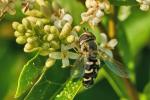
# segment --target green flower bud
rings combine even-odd
[[[25,36],[28,37],[32,36],[32,34],[28,32],[27,33],[26,31]]]
[[[24,25],[20,24],[19,24],[17,28],[18,31],[24,33],[25,33],[26,30],[25,29]]]
[[[60,47],[60,46],[59,42],[53,41],[50,42],[51,47],[53,47],[55,49],[59,49]]]
[[[43,36],[43,40],[46,41],[47,41],[48,34],[46,34]]]
[[[49,41],[53,40],[55,36],[53,35],[55,34],[48,34],[47,39],[47,41]]]
[[[19,36],[16,38],[16,42],[19,44],[25,44],[26,42],[26,36]]]
[[[44,26],[44,30],[46,33],[50,33],[50,30],[51,26],[47,25]]]
[[[40,55],[45,56],[49,55],[50,51],[48,50],[42,50],[41,52],[40,50]]]
[[[37,20],[39,20],[39,19],[35,17],[30,16],[25,18],[28,19],[30,21],[31,25],[34,24],[36,24]]]
[[[28,28],[31,29],[32,28],[30,22],[27,18],[23,18],[22,23],[28,30]]]
[[[25,35],[24,34],[24,33],[16,31],[15,30],[14,35],[16,37]]]
[[[59,37],[60,39],[64,39],[67,35],[68,36],[71,31],[71,24],[70,23],[66,23],[63,27]]]
[[[81,28],[80,26],[76,26],[72,29],[75,30],[77,32],[78,32],[82,29]]]
[[[44,25],[44,24],[41,20],[37,20],[36,25],[40,27],[41,29]]]
[[[73,43],[75,40],[75,36],[73,35],[69,35],[66,40],[67,40],[68,43]]]
[[[43,16],[42,12],[39,11],[34,9],[34,10],[25,11],[27,12],[25,14],[29,16],[38,17],[43,17]]]
[[[28,37],[27,40],[28,43],[32,43],[38,40],[38,37],[34,36],[30,36],[32,37]]]
[[[50,48],[48,49],[50,52],[54,52],[56,50],[54,48]]]
[[[38,47],[38,43],[34,42],[36,43],[26,43],[24,48],[24,52],[31,52],[35,51],[39,49]]]
[[[43,18],[39,20],[43,22],[43,24],[47,24],[51,21],[49,19]]]
[[[29,37],[34,35],[32,31],[31,30],[27,30],[27,32],[25,34],[26,37]]]
[[[50,31],[52,34],[56,34],[58,37],[59,35],[60,34],[58,29],[56,28],[58,27],[52,26],[50,27]]]
[[[54,65],[56,60],[51,58],[48,58],[45,64],[45,67],[49,68]]]
[[[13,22],[12,25],[13,29],[15,29],[16,30],[19,24],[18,22]]]
[[[42,48],[44,49],[48,49],[50,46],[51,45],[47,42],[46,42],[42,44]]]

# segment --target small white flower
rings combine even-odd
[[[100,10],[99,9],[96,13],[96,17],[100,18],[100,17],[104,16],[104,12],[103,12]]]
[[[112,51],[118,43],[119,42],[115,39],[111,39],[109,42],[106,35],[107,34],[101,33],[101,43],[98,47],[99,49],[103,49],[103,51],[104,51],[111,57],[113,57],[113,55]]]
[[[150,4],[150,0],[135,0],[140,3],[140,9],[144,11],[148,11],[150,7],[149,8]]]
[[[78,59],[79,56],[77,56],[79,55],[73,52],[72,52],[68,50],[73,48],[73,46],[72,45],[68,45],[66,46],[62,44],[61,47],[61,51],[59,52],[53,52],[49,54],[49,57],[55,59],[62,59],[62,68],[64,68],[70,65],[69,60],[70,59]]]
[[[97,6],[97,4],[96,0],[86,0],[85,3],[86,7],[89,8]]]
[[[144,11],[148,11],[149,9],[149,5],[142,4],[141,6],[140,4],[140,9]]]
[[[69,14],[65,13],[64,9],[60,9],[62,10],[59,10],[59,16],[53,15],[51,16],[51,20],[54,21],[54,25],[58,28],[60,29],[64,27],[63,26],[67,23],[68,23],[72,24],[73,20],[72,16]]]

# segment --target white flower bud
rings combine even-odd
[[[86,22],[90,19],[89,18],[86,13],[86,12],[82,13],[81,14],[82,21]]]
[[[142,4],[141,6],[140,4],[140,9],[144,11],[148,11],[149,9],[149,5],[146,5]]]
[[[142,3],[143,0],[136,0],[137,2]]]
[[[62,22],[61,20],[56,20],[54,23],[55,26],[60,29],[63,27]]]
[[[78,32],[82,29],[81,28],[80,26],[76,26],[72,29],[75,30],[77,32]]]
[[[101,18],[98,18],[96,17],[92,19],[90,23],[90,24],[95,25],[97,25],[101,20]]]
[[[85,4],[87,8],[96,7],[97,5],[97,4],[96,0],[86,0]]]
[[[54,65],[56,60],[51,58],[48,58],[45,64],[45,67],[49,68]]]
[[[55,35],[53,34],[48,34],[47,39],[47,41],[52,41],[54,39]]]
[[[104,2],[100,2],[102,3],[98,3],[100,4],[98,5],[100,9],[100,10],[104,10],[105,9],[105,5]]]
[[[69,14],[65,14],[63,18],[61,19],[68,22],[71,24],[73,21],[73,19],[71,15]]]
[[[44,26],[44,30],[46,33],[50,33],[50,30],[51,26],[50,25],[46,25]]]
[[[99,9],[96,13],[96,17],[100,18],[100,17],[104,16],[104,12],[103,12],[100,10]]]
[[[142,3],[142,4],[149,5],[150,5],[150,0],[144,0]]]
[[[59,37],[61,39],[65,38],[71,31],[72,28],[70,23],[66,23],[62,29],[62,30]]]

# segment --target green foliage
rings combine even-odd
[[[32,59],[27,62],[27,64],[25,64],[21,73],[18,81],[18,85],[15,97],[17,97],[15,98],[19,97],[28,90],[29,90],[30,87],[34,84],[35,80],[36,79],[37,79],[41,72],[44,64],[45,62],[43,59],[43,63],[41,60],[44,58],[40,58],[38,54],[40,53],[37,53]]]

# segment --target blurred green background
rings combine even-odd
[[[127,19],[121,22],[124,28],[126,37],[130,47],[131,55],[127,54],[124,54],[125,57],[130,57],[132,54],[132,58],[128,58],[133,60],[131,67],[129,65],[129,71],[133,77],[131,80],[138,92],[141,100],[149,100],[145,98],[145,95],[150,96],[150,12],[144,12],[140,11],[138,7],[135,6],[131,8],[130,14]],[[17,86],[17,81],[22,68],[25,63],[31,58],[31,54],[25,53],[23,51],[23,45],[19,45],[15,42],[15,38],[13,35],[14,30],[12,29],[11,24],[14,21],[20,21],[20,23],[23,16],[23,15],[20,10],[20,6],[16,6],[17,14],[13,16],[6,14],[6,15],[0,22],[0,100],[13,100]],[[83,91],[78,94],[75,98],[75,100],[94,100],[101,100],[99,99],[106,100],[116,100],[120,99],[119,97],[110,84],[106,78],[103,78],[95,84],[93,88],[88,89],[87,91]],[[71,9],[72,13],[73,17],[77,17],[75,16],[78,10],[81,11],[80,7],[81,5],[80,4],[79,9],[74,9],[78,7],[70,6],[80,2],[74,1],[70,1],[70,3],[67,3],[67,0],[63,0],[63,4],[67,9]],[[77,23],[80,19],[76,19]],[[129,48],[124,48],[127,49]]]

